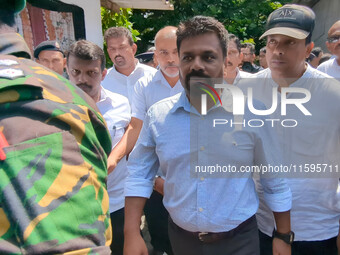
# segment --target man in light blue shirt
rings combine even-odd
[[[253,128],[247,125],[214,125],[222,118],[231,122],[245,123],[254,116],[247,108],[241,118],[236,118],[229,109],[218,104],[213,105],[213,100],[219,99],[218,93],[208,103],[207,115],[201,114],[201,91],[207,91],[202,84],[216,92],[208,83],[210,78],[214,78],[217,82],[222,83],[227,41],[227,32],[221,23],[211,17],[197,16],[180,25],[177,34],[177,45],[180,62],[180,78],[185,92],[158,102],[151,107],[146,115],[140,137],[129,159],[128,168],[130,172],[125,185],[126,208],[124,255],[148,254],[139,230],[140,218],[146,200],[152,192],[154,175],[159,167],[165,179],[163,203],[169,213],[169,234],[174,254],[185,255],[196,254],[231,254],[236,255],[259,254],[258,232],[254,215],[258,207],[258,200],[250,172],[241,171],[255,165],[277,165],[280,161],[280,153],[271,128]],[[265,189],[267,203],[275,213],[277,232],[285,234],[290,232],[290,221],[291,193],[286,183],[282,179],[262,178]],[[290,254],[290,245],[275,237],[273,243],[274,254]],[[257,109],[262,106],[257,104]]]

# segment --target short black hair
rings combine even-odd
[[[106,30],[104,34],[104,38],[107,44],[108,39],[112,38],[116,38],[125,37],[127,38],[130,46],[131,46],[135,43],[134,42],[132,34],[127,28],[123,27],[111,27]]]
[[[227,48],[228,38],[227,40],[228,33],[223,24],[214,18],[205,16],[197,16],[185,21],[180,24],[176,33],[177,35],[177,48],[179,53],[180,47],[183,40],[194,37],[204,34],[210,33],[214,33],[218,37],[224,58],[226,57],[227,52]]]
[[[101,62],[101,70],[103,71],[105,68],[105,64],[106,60],[104,51],[97,45],[89,41],[85,40],[79,40],[71,45],[69,50],[67,53],[67,66],[69,61],[69,56],[72,55],[81,59],[86,60],[100,60]]]
[[[232,41],[234,42],[236,46],[238,51],[241,52],[241,43],[239,39],[236,35],[232,34],[228,34],[228,42]]]
[[[12,12],[7,9],[0,9],[0,26],[5,25],[12,27],[14,27],[15,23],[15,19],[16,15],[13,10],[13,12]]]
[[[250,43],[242,43],[241,46],[241,48],[249,48],[250,49],[250,53],[253,54],[255,54],[255,48],[254,44]]]
[[[311,52],[317,57],[319,57],[320,53],[323,53],[323,49],[322,51],[321,47],[314,47]]]

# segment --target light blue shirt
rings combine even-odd
[[[241,174],[215,174],[196,172],[198,166],[217,165],[232,165],[238,169],[242,166],[258,164],[277,164],[280,160],[280,153],[270,128],[233,128],[221,125],[215,128],[211,127],[214,119],[218,118],[233,119],[233,114],[222,107],[216,106],[209,110],[207,115],[201,116],[190,104],[184,92],[175,96],[163,100],[151,106],[146,116],[140,136],[134,149],[130,155],[128,166],[129,174],[125,186],[125,196],[149,197],[153,189],[153,179],[159,166],[165,179],[163,203],[175,223],[184,229],[194,232],[223,232],[233,229],[256,213],[259,204],[251,173]],[[267,203],[273,211],[279,212],[289,210],[291,206],[291,192],[285,181],[277,178],[262,178]],[[243,118],[256,118],[247,111]]]

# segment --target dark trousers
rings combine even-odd
[[[233,235],[229,237],[215,242],[209,243],[204,243],[192,234],[185,231],[174,224],[170,218],[169,221],[169,235],[173,250],[175,255],[259,255],[259,242],[257,224],[256,219],[255,217],[246,225],[241,228]]]
[[[110,214],[112,229],[112,242],[110,246],[112,254],[113,255],[123,255],[124,239],[124,208],[122,208]]]
[[[169,255],[173,254],[168,234],[168,213],[164,206],[162,201],[163,197],[159,192],[153,191],[151,197],[147,201],[144,208],[144,212],[148,226],[149,231],[151,239],[151,243],[155,251],[160,251],[165,252]]]
[[[327,240],[317,241],[297,241],[293,242],[292,247],[292,255],[337,255],[336,237]],[[268,236],[260,231],[259,230],[260,243],[260,247],[261,255],[272,255],[272,238]]]

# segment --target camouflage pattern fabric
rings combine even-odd
[[[1,54],[12,55],[19,57],[21,57],[31,59],[31,52],[23,38],[22,38],[20,34],[14,33],[2,33],[0,39],[0,52]]]
[[[3,148],[7,159],[0,161],[0,254],[110,254],[111,232],[109,217],[109,201],[106,189],[107,157],[111,150],[111,140],[104,121],[95,104],[84,92],[59,75],[32,61],[7,55],[0,55],[0,129],[10,145]]]

